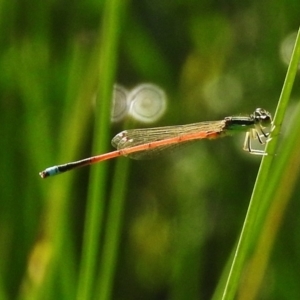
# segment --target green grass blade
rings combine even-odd
[[[268,181],[269,188],[266,191],[259,211],[257,217],[258,222],[262,222],[257,226],[261,229],[259,233],[257,245],[253,254],[246,272],[244,276],[243,285],[241,286],[239,294],[242,300],[247,294],[247,299],[257,299],[257,295],[265,274],[272,249],[284,215],[292,193],[295,187],[300,169],[299,147],[300,121],[296,116],[299,116],[300,109],[299,105],[294,114],[294,121],[290,126],[290,133],[284,143],[284,147],[279,150],[279,157],[274,162],[272,169],[272,173]]]
[[[272,133],[272,139],[267,145],[266,150],[270,155],[264,157],[261,164],[250,202],[245,220],[232,263],[224,289],[222,292],[222,297],[219,293],[221,289],[218,289],[213,299],[222,299],[224,300],[233,299],[236,293],[249,251],[250,247],[254,241],[253,240],[253,236],[258,229],[256,227],[259,223],[257,219],[257,212],[260,210],[261,202],[268,184],[268,178],[270,175],[270,171],[271,165],[274,159],[274,155],[277,144],[279,132],[282,124],[284,115],[290,96],[297,70],[300,56],[300,37],[298,32],[294,50],[288,70],[274,119],[274,124],[275,128]]]
[[[109,203],[108,214],[106,225],[105,238],[103,244],[103,250],[100,262],[100,271],[99,280],[97,287],[96,298],[103,300],[111,299],[111,295],[113,286],[113,281],[116,268],[118,249],[120,243],[124,206],[125,196],[127,184],[129,161],[128,159],[119,159],[116,164],[116,169],[114,178],[112,192]]]
[[[117,52],[117,44],[120,27],[120,14],[122,10],[121,0],[105,1],[102,26],[101,47],[99,62],[100,77],[98,86],[99,90],[96,111],[96,116],[94,142],[93,149],[94,153],[102,153],[107,151],[107,143],[109,134],[110,114],[111,103],[110,102],[116,66]],[[92,297],[97,269],[97,257],[99,250],[99,240],[103,218],[106,183],[107,164],[103,163],[91,170],[90,183],[83,243],[82,260],[80,269],[77,299],[92,299]]]

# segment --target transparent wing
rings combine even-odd
[[[168,126],[162,127],[126,130],[116,135],[112,140],[112,144],[116,149],[121,150],[133,147],[139,145],[145,145],[145,150],[140,151],[128,154],[128,157],[135,159],[144,159],[151,158],[158,155],[164,150],[176,148],[181,145],[200,139],[209,138],[213,138],[213,133],[218,134],[223,132],[225,127],[225,122],[223,119],[222,121],[204,122],[175,126]],[[165,140],[174,138],[170,144],[155,146],[153,142]]]

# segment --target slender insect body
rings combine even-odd
[[[252,148],[251,142],[256,139],[259,143],[264,144],[269,141],[269,133],[264,131],[265,128],[271,126],[272,122],[271,114],[264,109],[258,108],[254,112],[248,116],[239,116],[227,117],[223,120],[217,121],[202,122],[185,125],[126,130],[119,133],[112,139],[112,144],[117,150],[78,161],[48,168],[40,173],[41,178],[45,178],[51,176],[80,167],[121,156],[127,156],[131,158],[138,159],[150,158],[160,153],[164,150],[173,148],[194,141],[204,139],[214,139],[225,136],[230,135],[235,132],[246,132],[243,149],[251,154],[260,155],[267,155],[264,151]]]

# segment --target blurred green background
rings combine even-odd
[[[96,1],[0,1],[0,36],[1,142],[0,255],[0,299],[80,299],[80,295],[88,295],[85,299],[211,299],[241,229],[261,158],[241,151],[244,135],[212,141],[201,141],[153,160],[137,161],[122,158],[43,180],[37,174],[45,168],[95,154],[98,133],[103,152],[112,150],[108,140],[125,128],[171,125],[222,119],[226,116],[252,113],[256,107],[263,107],[273,114],[279,97],[299,22],[299,1],[291,1],[165,1]],[[299,241],[298,188],[294,192],[279,231],[257,299],[300,299]],[[113,82],[130,89],[144,82],[156,84],[166,92],[168,101],[165,115],[153,124],[143,124],[128,117],[117,123],[108,123]],[[90,273],[90,292],[80,292],[83,282],[84,257],[88,257],[84,243],[93,240],[95,269]],[[89,199],[98,187],[99,232],[88,237],[89,212],[93,207]],[[296,109],[299,91],[299,78],[293,92],[290,114]],[[101,167],[104,175],[98,183],[92,172]],[[106,86],[105,99],[101,97],[101,86]],[[291,129],[287,121],[282,136]],[[117,198],[120,204],[111,205]],[[102,296],[104,285],[107,292]],[[108,260],[106,253],[113,255]]]

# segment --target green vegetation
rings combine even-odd
[[[298,187],[300,126],[299,84],[294,84],[300,53],[300,43],[296,38],[299,17],[297,0],[288,3],[234,2],[219,3],[194,1],[132,1],[113,0],[69,3],[56,1],[0,2],[0,80],[1,150],[2,184],[0,202],[0,299],[102,299],[281,299],[299,299],[300,295],[298,267],[299,247]],[[243,133],[230,138],[198,142],[150,161],[135,161],[124,157],[43,180],[37,175],[43,168],[113,150],[108,142],[118,132],[126,128],[171,125],[222,119],[226,116],[252,113],[259,106],[273,113],[275,128],[267,147],[268,157],[252,156],[242,151]],[[124,121],[112,124],[110,118],[113,84],[118,82],[129,89],[143,82],[151,82],[163,88],[168,96],[168,105],[165,116],[153,124],[141,124],[128,116]],[[296,42],[296,47],[290,64],[291,52]]]

